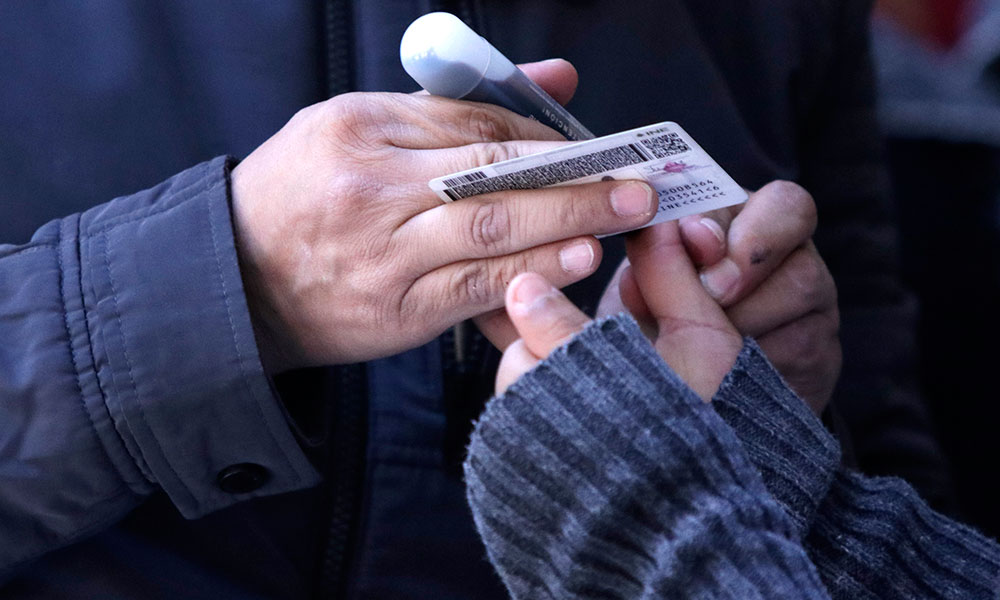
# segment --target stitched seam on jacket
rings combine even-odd
[[[48,249],[58,248],[58,243],[45,243],[31,246],[17,250],[11,253],[0,256],[0,260],[3,260]]]
[[[78,240],[83,241],[104,234],[121,226],[164,213],[168,212],[183,205],[193,198],[185,198],[175,204],[142,214],[135,214],[135,212],[143,209],[137,209],[125,215],[121,215],[112,219],[107,223],[102,224],[99,229],[83,232],[78,222]],[[1,260],[46,249],[58,248],[58,243],[50,243],[46,242],[28,246],[7,254],[0,254]],[[202,182],[203,177],[199,177],[197,180],[171,193],[175,196],[181,196],[190,189]],[[202,170],[207,170],[203,165]]]
[[[120,431],[112,415],[108,402],[110,397],[105,388],[105,383],[97,370],[97,352],[94,346],[94,332],[91,326],[91,314],[87,307],[87,298],[84,288],[83,264],[84,260],[81,233],[81,220],[77,216],[76,223],[76,243],[77,257],[80,268],[80,275],[78,282],[82,308],[84,315],[83,321],[87,338],[86,348],[89,354],[89,358],[95,373],[95,381],[102,400],[101,405],[112,428],[118,435],[126,452],[135,464],[140,476],[146,479],[150,483],[155,483],[155,478],[143,460],[133,452]],[[96,298],[97,294],[92,281],[89,290],[92,298]]]
[[[184,205],[197,196],[190,196],[179,200],[174,204],[138,214],[149,206],[138,208],[126,214],[110,218],[108,222],[100,224],[99,229],[89,230],[80,237],[85,239],[106,233],[121,226],[154,216],[168,212]],[[188,191],[204,181],[206,174],[199,174],[193,181],[176,190],[167,189],[163,191],[175,197],[184,196]],[[208,162],[196,167],[203,171],[207,171]]]
[[[96,423],[86,405],[81,377],[81,369],[73,348],[73,337],[66,305],[66,291],[65,272],[61,249],[57,247],[56,257],[59,274],[59,284],[60,300],[63,306],[63,322],[67,337],[66,345],[75,375],[74,379],[78,393],[79,405],[86,416],[93,433],[98,439],[99,445],[104,448]],[[131,491],[123,474],[119,471],[120,486],[116,493],[123,488],[127,491]],[[114,469],[118,471],[117,467],[109,454],[104,450],[107,458]],[[62,228],[61,225],[58,240],[61,247],[63,242]]]
[[[127,214],[118,216],[111,219],[106,223],[102,223],[98,229],[85,231],[78,227],[78,239],[82,241],[99,236],[127,224],[168,212],[184,205],[195,197],[193,196],[178,201],[174,204],[140,214],[135,213],[149,207],[138,208]],[[19,255],[36,251],[47,248],[55,248],[58,244],[50,243],[42,243],[17,250],[9,254],[0,255],[0,260]],[[175,197],[183,195],[192,188],[201,183],[205,176],[200,174],[196,180],[175,191],[165,190],[170,192]],[[201,170],[207,170],[208,163],[201,165]]]
[[[89,358],[95,372],[95,381],[102,400],[101,405],[104,409],[108,422],[112,424],[112,428],[117,432],[110,409],[107,404],[109,397],[104,388],[104,384],[97,372],[96,350],[93,345],[94,337],[90,321],[90,312],[87,308],[86,297],[83,280],[83,254],[80,233],[81,222],[78,216],[76,222],[77,233],[75,246],[77,253],[77,259],[80,266],[80,275],[77,281],[81,302],[81,308],[83,312],[83,322],[87,338],[86,348],[89,354]],[[126,451],[136,464],[141,474],[151,480],[146,474],[139,461],[133,456],[124,440],[120,440]],[[97,297],[91,285],[91,295]]]
[[[150,483],[155,484],[156,480],[145,461],[139,453],[137,443],[133,436],[126,434],[130,429],[124,417],[120,419],[114,419],[109,402],[112,396],[119,388],[114,371],[110,366],[111,360],[107,349],[104,354],[108,360],[107,376],[102,378],[100,370],[97,366],[97,349],[93,347],[93,342],[99,336],[103,343],[105,349],[110,347],[108,327],[101,329],[91,328],[90,321],[90,313],[87,312],[87,327],[88,333],[91,337],[91,358],[95,366],[97,383],[105,399],[104,406],[110,420],[116,432],[121,439],[129,456],[137,466],[141,473]],[[88,258],[96,264],[104,253],[93,250],[100,240],[87,240]],[[91,276],[87,289],[94,300],[95,311],[99,303],[96,299],[100,297],[95,281],[96,277]],[[78,236],[79,247],[81,254],[81,266],[83,263],[84,239]],[[84,286],[82,275],[80,282],[82,291]],[[99,264],[93,267],[94,272],[99,269]],[[80,227],[78,222],[78,233]]]
[[[249,394],[253,399],[255,410],[271,440],[281,453],[282,459],[290,470],[296,483],[300,481],[299,473],[294,467],[290,458],[278,442],[276,437],[264,415],[264,411],[259,396],[250,381],[244,366],[244,353],[239,344],[229,292],[225,282],[217,237],[217,231],[213,214],[217,210],[213,201],[207,196],[222,182],[217,182],[217,184],[206,188],[205,192],[208,203],[210,231],[216,263],[216,271],[226,305],[228,319],[232,336],[233,345],[237,355],[237,362],[243,384]]]
[[[109,234],[105,231],[104,238],[105,245],[104,250],[105,266],[112,295],[114,313],[118,326],[118,332],[122,347],[122,352],[126,365],[130,384],[133,391],[135,404],[137,408],[137,415],[147,428],[154,443],[169,471],[178,481],[193,503],[198,504],[195,496],[175,470],[154,431],[146,419],[135,381],[132,364],[128,354],[126,338],[119,308],[117,290],[111,268],[110,253],[110,243]]]
[[[156,484],[155,477],[140,452],[138,443],[130,432],[130,428],[124,414],[125,410],[119,398],[118,405],[122,413],[122,418],[114,419],[109,402],[112,394],[118,391],[117,378],[114,369],[110,366],[111,360],[107,355],[109,366],[107,370],[109,379],[108,384],[114,392],[105,391],[105,385],[102,381],[99,370],[97,370],[97,382],[105,399],[104,406],[110,421],[121,439],[127,453],[136,465],[142,475],[151,483]],[[96,332],[101,336],[105,348],[110,347],[108,328]],[[95,283],[91,280],[89,288],[90,294],[95,299],[99,297]],[[96,367],[97,350],[91,347],[91,357]],[[87,326],[92,341],[94,334],[90,327],[89,314]],[[94,255],[94,262],[99,260],[98,253],[91,248],[90,252]],[[93,246],[97,241],[91,240],[89,246]],[[84,285],[81,276],[81,290]],[[105,239],[103,247],[108,245]],[[105,355],[110,354],[106,350]],[[102,256],[105,251],[101,250]],[[82,253],[82,243],[80,247]]]

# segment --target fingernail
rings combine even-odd
[[[585,242],[581,242],[564,248],[559,252],[559,257],[562,268],[566,271],[572,272],[589,271],[594,261],[594,251],[591,245]]]
[[[740,277],[740,271],[738,265],[729,258],[725,258],[715,265],[702,270],[700,277],[703,285],[710,295],[717,300],[723,300],[738,282]]]
[[[611,202],[614,212],[621,216],[628,217],[654,212],[654,195],[652,190],[648,185],[632,182],[615,188],[611,193]]]
[[[529,305],[541,298],[555,292],[555,288],[545,279],[539,276],[529,276],[521,279],[514,291],[514,302],[521,305]]]
[[[699,222],[713,233],[720,243],[725,243],[725,233],[719,223],[713,219],[708,217],[704,217]]]

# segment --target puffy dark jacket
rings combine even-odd
[[[153,4],[108,0],[70,3],[3,3],[0,10],[0,239],[20,244],[0,247],[0,581],[2,597],[217,598],[306,597],[483,599],[504,597],[472,527],[457,466],[468,429],[490,386],[487,364],[454,363],[450,338],[360,367],[301,371],[270,382],[261,369],[243,293],[230,220],[227,160],[218,155],[245,156],[301,107],[346,89],[411,91],[395,53],[402,30],[417,14],[449,3],[422,1],[176,1]],[[939,489],[942,471],[916,403],[895,388],[898,367],[908,365],[910,309],[896,283],[873,117],[866,38],[867,1],[611,0],[469,0],[451,5],[516,61],[562,55],[576,63],[582,82],[570,110],[599,135],[668,119],[678,121],[746,187],[778,178],[796,179],[815,194],[822,216],[818,241],[840,285],[847,361],[839,407],[858,432],[861,465],[907,476],[926,492]],[[573,294],[591,308],[621,253],[621,241],[609,240],[603,271]]]

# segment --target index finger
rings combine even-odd
[[[553,58],[545,60],[518,64],[519,69],[561,105],[565,105],[572,99],[579,82],[578,72],[569,61],[559,58]],[[430,95],[426,90],[420,90],[414,95]]]
[[[727,236],[727,253],[725,258],[701,271],[702,282],[707,291],[723,306],[731,306],[751,293],[778,268],[790,253],[811,238],[817,223],[816,207],[812,198],[802,187],[790,182],[779,181],[771,183],[752,194],[729,228]]]
[[[560,133],[536,121],[495,105],[426,95],[393,94],[389,100],[397,118],[381,130],[392,145],[405,149],[423,150],[447,148],[472,144],[518,140],[563,141],[567,140]]]

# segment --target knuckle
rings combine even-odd
[[[812,371],[823,363],[821,358],[825,351],[825,345],[821,340],[817,328],[813,326],[805,326],[799,328],[797,335],[793,336],[793,345],[794,355],[800,363],[800,367],[807,371]]]
[[[547,322],[542,325],[542,337],[557,342],[579,330],[581,325],[573,313],[558,313]]]
[[[821,409],[828,399],[839,374],[842,363],[842,352],[837,332],[836,320],[825,314],[812,314],[787,326],[783,333],[769,341],[768,347],[762,347],[795,391],[815,408]]]
[[[789,181],[779,180],[768,185],[769,191],[774,197],[780,211],[784,214],[790,215],[798,219],[804,229],[810,233],[815,229],[818,216],[815,202],[811,194],[800,185]]]
[[[803,367],[806,372],[812,374],[816,379],[826,380],[831,372],[839,370],[841,362],[841,353],[839,341],[836,337],[831,337],[823,330],[815,330],[804,339],[802,350],[804,358],[804,363]]]
[[[330,127],[335,128],[353,125],[356,121],[363,120],[364,113],[368,110],[367,104],[359,93],[348,93],[331,98],[322,104],[322,115],[328,122]]]
[[[831,291],[832,279],[821,259],[816,255],[801,248],[793,253],[788,261],[786,274],[794,294],[805,304],[811,308],[817,308],[826,304]]]
[[[511,280],[519,274],[533,270],[524,252],[498,260],[486,261],[475,261],[465,264],[455,272],[448,287],[451,297],[457,299],[459,303],[481,307],[486,310],[502,306],[504,293]]]
[[[511,147],[506,144],[493,141],[495,142],[485,142],[477,144],[473,146],[476,156],[475,156],[477,164],[482,165],[487,165],[508,160],[517,156]]]
[[[416,281],[411,279],[401,287],[402,291],[395,297],[394,310],[394,314],[398,316],[400,322],[407,323],[415,321],[419,317],[426,316],[427,312],[424,300],[416,290]]]
[[[817,369],[823,365],[823,360],[827,352],[827,343],[830,337],[822,333],[817,319],[808,316],[792,326],[792,331],[783,341],[781,352],[789,369],[799,374],[815,373]]]
[[[771,348],[779,357],[779,361],[792,372],[815,375],[821,374],[832,368],[838,368],[841,360],[841,348],[838,335],[839,326],[836,317],[822,313],[814,313],[803,317],[787,326],[786,333],[776,341],[779,345]]]
[[[501,202],[483,202],[475,205],[471,213],[468,228],[468,238],[477,250],[492,250],[498,246],[502,246],[509,240],[512,229],[512,219],[511,212],[508,206]]]
[[[531,271],[537,270],[537,267],[532,267],[531,262],[526,254],[523,252],[505,258],[502,262],[499,262],[494,274],[494,285],[499,291],[501,300],[506,289],[510,282],[519,274]]]
[[[340,95],[323,103],[322,110],[323,130],[332,139],[353,146],[367,149],[378,146],[377,141],[382,138],[381,132],[387,125],[387,112],[382,110],[384,102],[378,94],[354,92]]]
[[[581,194],[593,193],[592,186],[569,186],[561,189],[557,198],[555,214],[555,223],[570,226],[572,230],[576,231],[585,226],[592,226],[596,223],[600,223],[606,211],[595,211],[591,209],[596,203],[582,201]]]
[[[372,200],[378,197],[382,192],[386,184],[377,174],[360,169],[337,174],[332,180],[327,189],[327,201],[321,205],[320,209],[346,211],[350,212],[352,223],[358,226],[369,225],[368,219],[374,218],[378,213],[372,210]]]
[[[467,130],[484,142],[508,140],[512,137],[511,126],[494,111],[486,107],[474,107],[468,112],[466,124]]]
[[[498,279],[493,270],[484,261],[476,261],[460,267],[453,276],[448,286],[451,297],[457,299],[458,303],[476,306],[485,306],[494,304],[496,299],[502,294],[502,285],[498,285]]]
[[[327,105],[330,101],[320,103],[306,106],[297,110],[289,121],[291,123],[301,123],[308,122],[315,118],[320,117],[327,109],[328,111]]]

